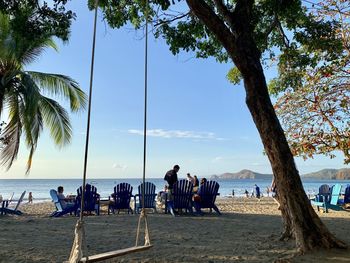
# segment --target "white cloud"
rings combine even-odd
[[[201,140],[205,139],[214,140],[226,140],[223,138],[219,138],[215,136],[215,133],[211,132],[201,132],[189,131],[173,130],[153,129],[149,129],[151,130],[147,130],[147,136],[155,137],[168,138],[179,138],[192,139]],[[127,131],[131,134],[143,135],[143,131],[139,130],[131,129]]]
[[[112,165],[112,168],[117,169],[126,170],[127,166],[128,165],[124,165],[115,163]]]

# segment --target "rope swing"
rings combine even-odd
[[[93,32],[92,51],[91,57],[90,80],[88,108],[88,116],[87,121],[85,151],[84,162],[83,177],[82,194],[80,208],[80,215],[75,227],[75,235],[68,263],[89,262],[95,262],[112,258],[135,252],[142,251],[151,248],[150,238],[146,211],[144,202],[145,198],[145,185],[146,163],[146,152],[147,138],[146,134],[147,130],[147,108],[148,68],[148,0],[145,0],[145,15],[146,19],[145,24],[145,46],[144,69],[144,127],[143,160],[142,209],[139,217],[137,229],[135,246],[123,249],[116,250],[94,255],[88,256],[85,233],[84,222],[84,197],[86,182],[86,175],[88,154],[89,142],[90,126],[91,104],[94,69],[95,48],[96,38],[96,26],[97,22],[98,0],[95,0],[95,8]],[[142,220],[145,224],[144,233],[144,245],[138,245],[141,229]]]

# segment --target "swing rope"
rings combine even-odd
[[[104,253],[91,256],[92,257],[87,256],[83,257],[87,252],[87,248],[84,224],[84,196],[86,184],[86,177],[88,154],[89,145],[90,127],[91,106],[92,96],[92,91],[94,71],[95,49],[96,42],[97,20],[98,4],[99,0],[95,0],[95,8],[93,32],[92,51],[91,57],[90,80],[87,125],[84,162],[83,179],[82,192],[80,208],[80,215],[75,227],[75,235],[68,263],[89,262],[94,262],[143,250],[147,249],[151,247],[147,216],[144,200],[145,200],[145,185],[146,163],[147,128],[147,109],[148,67],[148,0],[145,0],[146,9],[145,10],[146,21],[145,30],[145,53],[144,76],[144,126],[143,161],[142,198],[141,202],[142,206],[142,210],[139,217],[137,229],[135,247],[128,248]],[[143,246],[138,246],[138,242],[142,219],[144,220],[145,226],[145,238]],[[83,252],[82,246],[84,250]]]
[[[145,208],[145,183],[146,167],[147,145],[147,115],[148,81],[148,0],[146,0],[145,3],[146,4],[145,11],[145,40],[144,55],[145,53],[144,60],[144,118],[143,141],[143,182],[141,187],[142,193],[142,198],[141,202],[142,206],[142,210],[138,222],[135,246],[138,246],[139,235],[141,224],[142,219],[144,219],[145,225],[145,245],[150,245],[150,238],[148,228],[147,214]]]

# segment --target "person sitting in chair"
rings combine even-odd
[[[63,193],[64,189],[63,186],[59,186],[57,189],[57,193],[58,199],[59,199],[63,209],[70,208],[68,207],[73,207],[75,205],[71,198],[66,198],[64,194]]]

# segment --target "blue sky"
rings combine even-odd
[[[248,169],[263,173],[272,173],[267,157],[262,154],[263,148],[260,138],[246,106],[243,85],[232,86],[226,79],[226,75],[231,65],[219,64],[213,59],[195,59],[193,54],[186,52],[174,57],[162,39],[155,40],[151,37],[149,45],[149,91],[147,173],[147,177],[163,177],[165,172],[175,164],[181,165],[179,176],[184,177],[187,172],[201,176],[205,176]],[[137,178],[142,176],[143,144],[143,85],[144,43],[141,32],[136,32],[129,27],[118,30],[110,29],[102,20],[99,13],[92,106],[90,147],[88,166],[88,178]],[[25,177],[25,167],[28,150],[23,146],[20,150],[19,158],[10,171],[1,170],[0,178],[78,178],[82,175],[87,111],[70,116],[73,126],[73,143],[62,149],[56,148],[46,132],[40,139],[29,177]],[[65,45],[58,41],[60,51],[47,50],[39,60],[27,69],[68,75],[78,81],[84,91],[88,92],[93,15],[82,1],[73,1],[70,6],[77,14],[77,20],[73,23],[70,41]],[[299,172],[305,173],[327,168],[343,168],[342,155],[335,159],[320,157],[305,162],[300,159],[296,159]],[[269,72],[266,78],[271,78],[274,72]]]

